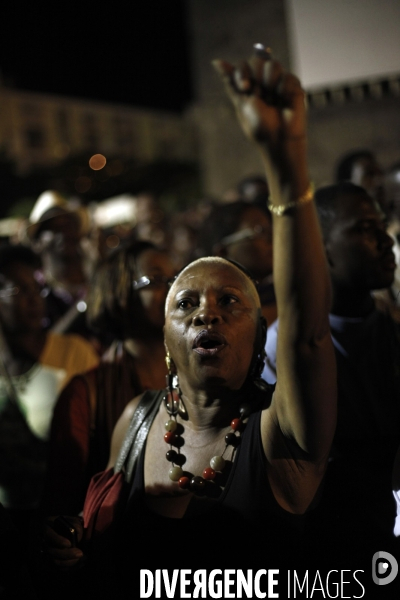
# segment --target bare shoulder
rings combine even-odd
[[[113,467],[118,456],[122,443],[125,438],[128,428],[137,407],[142,397],[142,393],[129,402],[126,406],[121,416],[114,427],[111,443],[111,448],[109,461],[107,468]]]

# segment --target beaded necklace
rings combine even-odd
[[[182,466],[185,461],[185,457],[181,454],[180,449],[184,442],[181,433],[183,427],[178,423],[177,419],[182,403],[181,398],[175,390],[170,388],[164,398],[165,405],[169,418],[165,423],[165,431],[164,440],[170,447],[166,454],[166,459],[171,465],[169,472],[169,476],[170,480],[176,482],[181,489],[187,489],[197,495],[204,495],[209,483],[218,483],[226,466],[227,462],[224,456],[231,445],[235,450],[240,442],[242,433],[245,427],[245,421],[251,412],[250,408],[247,404],[240,407],[239,412],[239,417],[232,420],[230,424],[232,431],[225,435],[225,448],[221,455],[213,456],[210,461],[210,465],[203,470],[202,476],[196,476],[182,469]]]

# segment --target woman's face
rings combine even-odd
[[[165,302],[168,291],[168,284],[164,282],[156,282],[150,284],[137,292],[144,310],[147,321],[157,328],[162,329],[165,319]],[[168,256],[164,253],[157,250],[150,249],[142,252],[136,260],[137,279],[146,276],[151,279],[160,277],[165,278],[172,279],[176,274],[173,266]]]
[[[247,376],[252,358],[257,324],[259,317],[259,301],[257,293],[250,280],[233,265],[216,261],[210,262],[196,262],[180,275],[172,287],[168,299],[166,311],[165,336],[166,346],[176,367],[182,389],[200,389],[209,390],[214,387],[224,387],[234,390],[241,388]]]

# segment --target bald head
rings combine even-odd
[[[210,272],[214,273],[220,269],[221,269],[221,273],[229,269],[235,274],[234,278],[236,282],[238,275],[242,282],[242,291],[246,290],[254,302],[257,309],[261,307],[260,299],[254,282],[246,272],[232,262],[221,257],[203,257],[190,263],[180,272],[172,284],[167,296],[165,307],[166,314],[168,313],[170,301],[174,294],[177,286],[185,279],[190,279],[192,271],[194,276],[195,272],[200,270],[204,273]]]

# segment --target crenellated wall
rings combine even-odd
[[[189,112],[198,127],[200,155],[205,191],[218,197],[231,187],[242,177],[262,170],[258,155],[244,137],[234,119],[233,110],[225,97],[221,84],[210,63],[213,58],[224,58],[233,62],[249,55],[254,42],[263,42],[272,48],[274,54],[286,68],[290,67],[289,61],[288,38],[284,0],[189,0],[193,73],[197,99]],[[340,90],[330,90],[314,97],[309,113],[309,131],[310,141],[309,152],[311,176],[317,185],[331,183],[334,167],[339,156],[355,148],[367,148],[376,152],[379,161],[385,168],[400,159],[400,83],[395,80],[382,85],[370,81],[364,90],[359,81],[354,89]]]

